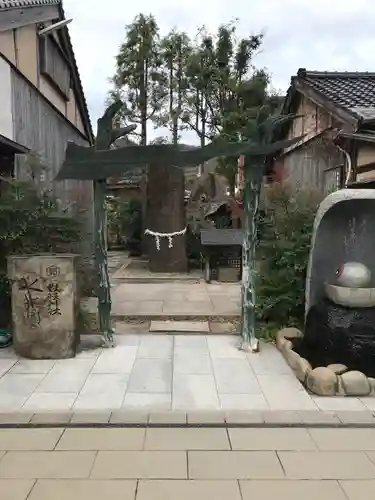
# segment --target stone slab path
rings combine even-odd
[[[210,497],[219,500],[302,500],[372,500],[375,496],[375,429],[316,429],[312,428],[286,429],[197,428],[193,429],[143,428],[70,429],[58,428],[39,429],[0,429],[0,500],[100,500],[104,495],[111,500],[205,500]]]
[[[130,410],[148,409],[192,411],[196,410],[309,411],[375,411],[375,398],[327,398],[311,397],[297,380],[281,355],[273,345],[262,344],[260,353],[250,354],[237,349],[239,340],[237,336],[201,335],[117,335],[117,348],[84,350],[75,359],[55,361],[18,359],[11,350],[0,350],[0,412],[41,412],[45,411]]]
[[[113,281],[111,293],[112,303],[112,316],[118,316],[190,316],[194,317],[205,316],[229,316],[240,317],[240,285],[236,283],[215,283],[207,284],[202,280],[196,283],[181,283],[177,282],[167,283],[123,283],[119,284]],[[97,299],[91,297],[86,303],[89,311],[95,313],[97,306]]]

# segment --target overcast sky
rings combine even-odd
[[[108,78],[114,73],[114,58],[123,39],[125,25],[131,23],[135,16],[141,12],[155,15],[162,36],[175,27],[194,35],[198,26],[206,25],[209,30],[215,31],[219,25],[239,17],[239,34],[244,36],[265,31],[266,35],[262,50],[253,63],[258,67],[266,67],[271,74],[273,86],[284,92],[288,87],[291,75],[295,74],[300,66],[311,70],[332,71],[375,71],[375,7],[372,0],[356,0],[345,3],[341,0],[316,0],[309,2],[297,0],[135,0],[63,0],[66,16],[75,18],[69,27],[93,126],[103,111],[106,94],[109,88]],[[192,136],[184,138],[191,142]]]

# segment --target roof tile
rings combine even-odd
[[[27,7],[43,5],[53,5],[60,4],[62,0],[0,0],[0,9],[7,9]]]
[[[353,113],[368,119],[369,112],[372,118],[375,108],[375,73],[331,72],[318,72],[299,70],[298,74],[298,78],[302,80],[315,90],[322,94],[329,99],[335,104],[344,108]]]

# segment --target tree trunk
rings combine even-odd
[[[155,233],[170,233],[179,232],[186,229],[184,198],[184,191],[185,187],[183,170],[175,167],[169,167],[150,165],[148,171],[147,194],[147,229]],[[172,248],[169,247],[170,243],[167,237],[161,237],[159,241],[160,245],[160,250],[157,249],[157,241],[156,237],[149,234],[146,237],[148,241],[147,243],[149,260],[149,267],[152,272],[171,272],[186,273],[188,269],[186,249],[186,238],[185,234],[174,236],[172,238]]]

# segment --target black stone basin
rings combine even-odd
[[[349,370],[358,370],[370,377],[375,377],[375,308],[349,308],[338,305],[327,299],[322,299],[310,308],[306,318],[305,331],[303,338],[293,340],[293,349],[310,362],[313,367],[324,366],[335,363],[345,364]]]

